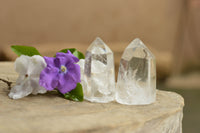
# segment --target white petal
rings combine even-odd
[[[20,85],[23,81],[24,83],[25,77],[25,75],[19,75],[16,81],[16,85]]]
[[[33,89],[33,90],[32,94],[36,95],[39,94],[43,94],[47,92],[48,91],[44,88],[40,86],[37,88]]]
[[[46,63],[43,57],[42,57],[38,55],[35,55],[31,57],[30,62],[28,68],[28,75],[32,75],[39,76],[42,70],[46,67]]]
[[[80,59],[78,63],[76,64],[80,65],[81,73],[81,82],[83,89],[83,90],[87,88],[88,83],[86,79],[84,74],[84,70],[85,60],[84,59]]]
[[[26,80],[19,85],[17,85],[12,88],[11,89],[9,95],[10,98],[14,99],[18,99],[26,96],[30,94],[31,94],[32,90],[33,90],[31,86],[30,85],[29,80]]]
[[[39,85],[39,78],[31,78],[30,83],[33,89],[32,94],[36,95],[36,94],[40,93],[43,94],[47,92],[47,90]]]
[[[80,66],[81,71],[81,75],[84,71],[85,60],[84,59],[80,59],[79,62],[76,63]]]
[[[16,59],[15,64],[15,68],[16,72],[17,72],[24,75],[26,74],[28,69],[28,65],[30,61],[30,57],[28,56],[22,55]]]
[[[78,63],[77,63],[80,67],[81,72],[80,70],[81,74],[81,80],[82,82],[85,78],[84,77],[84,70],[85,60],[84,59],[80,59]]]

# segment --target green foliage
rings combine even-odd
[[[29,46],[22,46],[18,45],[14,45],[10,47],[12,48],[11,49],[19,56],[24,55],[31,56],[36,55],[40,55],[40,54],[36,48]]]
[[[58,52],[68,53],[67,52],[68,50],[75,56],[80,59],[85,59],[85,58],[84,54],[77,50],[78,49],[72,48],[68,48],[70,49],[63,49]]]
[[[82,85],[79,83],[78,82],[76,88],[69,92],[65,94],[61,94],[63,95],[65,99],[67,99],[75,101],[79,101],[79,102],[83,101],[83,94]]]

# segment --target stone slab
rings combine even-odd
[[[58,96],[56,92],[53,92],[42,95],[31,95],[27,97],[17,100],[12,100],[7,96],[9,91],[8,85],[4,82],[0,80],[0,132],[5,133],[24,133],[22,132],[31,133],[39,133],[43,132],[54,133],[65,133],[63,132],[72,133],[72,132],[79,133],[93,132],[98,133],[106,132],[139,133],[182,133],[182,123],[184,100],[179,94],[172,92],[162,91],[158,90],[156,102],[150,105],[134,106],[121,105],[115,102],[105,104],[86,102],[88,101],[80,102],[75,102],[64,99]],[[0,62],[0,79],[6,80],[6,81],[14,83],[18,75],[14,71],[14,67],[13,62]]]

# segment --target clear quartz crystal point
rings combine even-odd
[[[114,91],[115,93],[115,77],[114,64],[114,60],[113,53],[107,45],[98,37],[92,43],[87,50],[86,54],[84,70],[84,81],[82,82],[84,94],[84,98],[89,101],[93,102],[106,103],[114,100],[115,96]]]
[[[116,100],[118,103],[130,105],[138,105],[149,104],[153,103],[156,99],[156,63],[154,55],[151,53],[149,49],[145,46],[141,40],[137,38],[131,42],[125,50],[122,56],[120,63],[117,82],[116,91]]]

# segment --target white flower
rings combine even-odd
[[[79,62],[76,63],[80,66],[81,80],[81,85],[84,81],[85,83],[84,71],[85,59],[80,59]]]
[[[32,93],[32,94],[45,93],[46,93],[46,89],[40,86],[39,83],[40,74],[42,70],[46,67],[46,64],[44,58],[38,55],[35,55],[31,57],[23,55],[22,55],[16,59],[15,64],[15,69],[19,74],[19,76],[16,82],[16,85],[12,88],[11,89],[9,95],[10,98],[17,99],[24,97]]]

